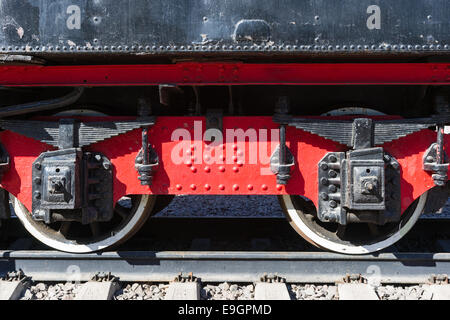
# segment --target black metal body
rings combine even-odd
[[[234,53],[238,54],[275,53],[322,53],[327,54],[346,53],[398,55],[450,53],[450,3],[446,0],[346,0],[342,1],[296,0],[182,0],[0,0],[0,52],[25,54],[63,56],[81,52],[101,54],[148,53],[179,55],[205,53]]]

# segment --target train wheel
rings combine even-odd
[[[355,223],[344,226],[339,224],[327,223],[320,221],[317,217],[317,210],[312,201],[303,197],[289,195],[283,196],[279,196],[279,201],[285,213],[288,220],[295,230],[306,240],[315,246],[330,251],[347,254],[366,254],[376,252],[386,248],[397,242],[411,230],[421,215],[427,202],[428,191],[415,201],[411,205],[403,214],[400,222],[390,223],[382,226],[366,223]],[[329,111],[321,116],[347,116],[362,115],[377,116],[386,114],[367,108],[342,108]]]
[[[329,223],[323,223],[317,217],[315,205],[310,200],[300,196],[280,196],[279,200],[288,220],[294,229],[306,240],[315,246],[327,250],[347,254],[366,254],[376,252],[386,248],[396,243],[412,229],[422,213],[426,203],[428,192],[414,202],[404,213],[401,220],[395,223],[389,223],[383,226],[364,223],[356,223],[345,226]]]
[[[113,219],[108,222],[97,222],[87,225],[83,225],[78,222],[56,222],[49,225],[33,220],[31,214],[19,200],[11,195],[11,200],[15,213],[30,234],[43,243],[57,250],[73,253],[89,253],[103,250],[122,243],[128,239],[138,231],[151,214],[156,200],[156,196],[142,195],[126,197],[122,198],[116,205]]]

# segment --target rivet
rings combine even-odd
[[[180,191],[182,190],[182,186],[178,184],[177,186],[176,184],[176,188],[179,192]]]
[[[282,191],[283,190],[283,186],[281,185],[277,185],[276,189],[279,191]]]
[[[210,167],[205,167],[204,171],[207,173],[210,173],[211,171]]]
[[[192,173],[196,173],[197,171],[198,170],[194,167],[191,167],[191,169]]]
[[[237,167],[233,167],[233,171],[236,173],[240,172],[239,171],[239,168]]]
[[[233,146],[233,150],[236,151],[238,150],[238,147],[235,143]]]
[[[196,190],[197,188],[195,184],[193,184],[189,187],[193,190]]]
[[[263,186],[261,187],[263,191],[267,191],[268,190],[268,186],[264,184],[265,185],[261,185]]]
[[[204,188],[205,188],[206,191],[210,191],[211,190],[211,186],[208,184],[206,184]]]
[[[253,184],[252,186],[251,184],[247,186],[248,190],[251,191],[254,189]]]
[[[225,173],[225,167],[224,166],[220,166],[219,169],[219,171],[223,173],[224,171]]]
[[[188,160],[184,163],[189,167],[193,166],[192,165],[192,161]]]
[[[238,191],[239,189],[239,187],[236,183],[233,187],[234,192],[235,191]]]
[[[243,167],[243,162],[242,161],[238,161],[237,164],[239,167]]]
[[[219,184],[219,190],[224,191],[225,190],[225,186],[221,184],[220,186]]]
[[[238,157],[237,156],[233,156],[233,162],[237,163],[238,159]]]

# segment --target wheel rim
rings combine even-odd
[[[56,223],[49,225],[33,220],[30,213],[22,203],[18,199],[11,195],[11,200],[15,213],[29,233],[44,244],[57,250],[73,253],[89,253],[103,250],[122,243],[128,239],[137,232],[151,214],[156,198],[155,196],[143,195],[122,198],[122,202],[130,199],[132,205],[128,207],[117,202],[114,212],[114,217],[112,221],[103,223],[95,223],[95,227],[92,225],[83,225],[77,222],[70,222]],[[91,237],[84,236],[89,232],[89,228],[92,233]]]
[[[300,208],[299,202],[311,203],[303,198],[299,200],[298,196],[290,196],[288,195],[279,197],[281,204],[290,223],[297,232],[307,241],[320,248],[340,253],[357,255],[362,254],[367,254],[379,251],[388,247],[399,241],[402,238],[412,229],[422,213],[426,203],[428,192],[426,192],[410,206],[403,216],[400,222],[392,225],[389,232],[379,236],[375,239],[366,243],[359,242],[355,244],[350,241],[337,241],[321,230],[317,221],[306,216],[314,216],[314,212],[305,212],[304,208]]]

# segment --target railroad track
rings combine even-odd
[[[96,298],[109,299],[163,299],[188,297],[198,299],[235,299],[273,298],[294,299],[300,298],[323,299],[340,299],[351,298],[350,292],[361,292],[359,298],[390,298],[385,293],[392,285],[395,291],[402,290],[423,299],[446,297],[448,286],[434,286],[433,275],[440,275],[440,281],[446,283],[450,268],[450,244],[449,239],[450,219],[425,219],[420,221],[404,241],[380,254],[360,256],[351,256],[321,252],[297,237],[283,218],[235,218],[152,218],[139,234],[116,251],[99,254],[77,255],[49,250],[37,243],[32,244],[19,233],[14,241],[6,243],[0,252],[0,277],[7,277],[9,273],[20,270],[23,274],[23,279],[12,279],[10,286],[17,285],[19,289],[13,298],[37,299],[58,298],[56,292],[72,292],[63,296],[69,299],[78,297],[89,299],[81,288],[92,287],[88,292],[95,292]],[[32,281],[22,285],[24,278]],[[373,288],[374,283],[381,287]]]

